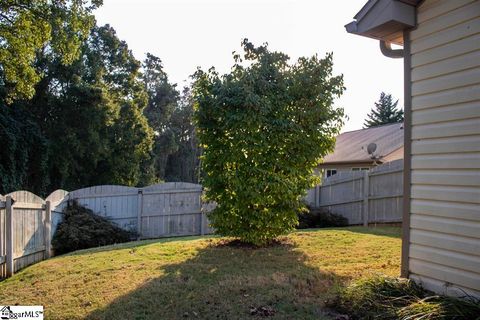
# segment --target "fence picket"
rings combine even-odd
[[[45,258],[47,259],[51,257],[51,203],[50,201],[46,201],[45,210],[45,224],[44,228],[45,248]]]
[[[368,171],[364,171],[363,182],[363,190],[362,188],[363,196],[363,224],[364,226],[368,226],[369,220],[369,198],[370,188],[369,179],[369,175]]]

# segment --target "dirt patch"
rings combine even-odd
[[[244,242],[238,239],[223,239],[217,242],[211,244],[212,247],[219,247],[217,248],[225,247],[229,248],[250,249],[250,250],[257,249],[265,248],[280,247],[290,247],[294,245],[293,241],[285,237],[281,237],[283,238],[278,238],[273,240],[267,244],[262,246],[258,246],[250,243]]]

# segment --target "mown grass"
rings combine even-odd
[[[228,239],[213,237],[191,237],[135,242],[81,251],[47,260],[22,270],[13,277],[0,283],[0,304],[45,305],[46,319],[252,319],[267,316],[272,319],[330,319],[324,308],[325,300],[332,297],[336,289],[352,279],[366,278],[379,273],[389,276],[398,276],[400,261],[400,229],[395,227],[367,228],[357,227],[350,228],[310,230],[293,233],[281,239],[281,243],[269,247],[256,249],[228,245]]]

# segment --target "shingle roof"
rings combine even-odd
[[[366,150],[369,143],[377,143],[377,148],[374,154],[377,156],[385,157],[402,147],[404,142],[404,136],[403,123],[397,123],[342,133],[337,138],[334,152],[326,156],[323,163],[352,162],[357,162],[372,161]]]

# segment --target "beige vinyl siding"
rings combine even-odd
[[[463,295],[467,293],[480,296],[480,0],[426,0],[417,10],[417,28],[410,33],[411,43],[412,118],[410,232],[409,265],[410,277],[420,282],[427,288],[444,294]]]

